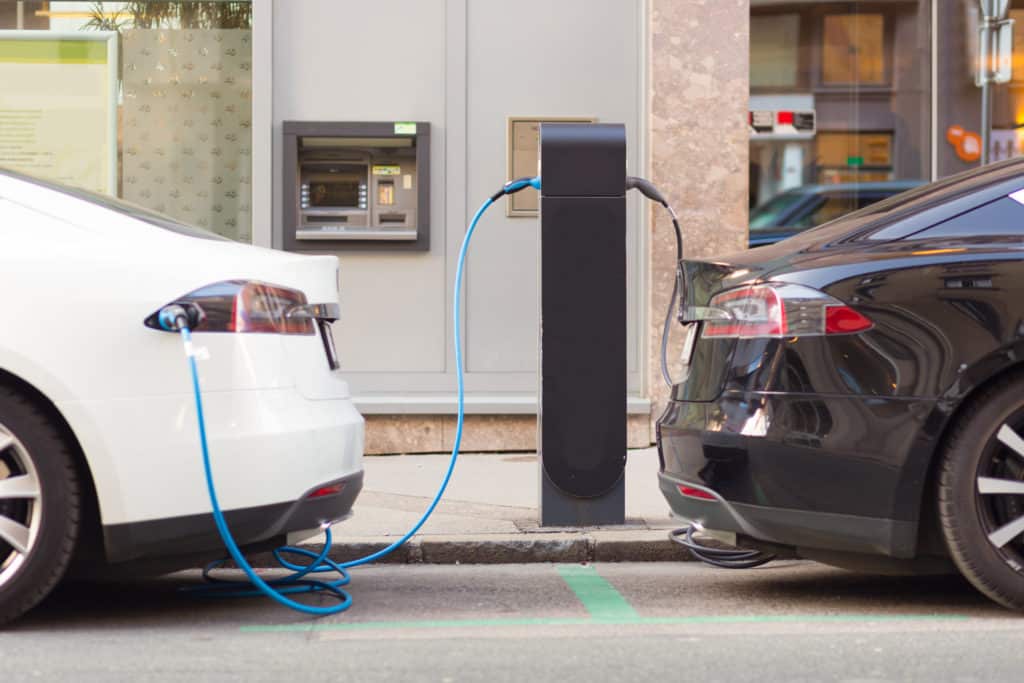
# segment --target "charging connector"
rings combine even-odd
[[[529,187],[540,190],[541,186],[541,179],[539,175],[535,177],[523,177],[506,182],[501,189],[491,195],[490,200],[494,202],[506,195],[511,195]]]
[[[189,327],[187,314],[183,306],[172,304],[161,308],[158,313],[158,322],[161,328],[168,331],[179,331],[185,328]]]
[[[205,313],[198,304],[191,302],[174,302],[164,306],[144,321],[145,326],[171,332],[178,332],[186,327],[193,331],[198,328],[206,318]]]

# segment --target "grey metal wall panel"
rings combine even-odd
[[[525,0],[512,6],[495,3],[468,3],[468,154],[470,211],[475,197],[484,197],[506,179],[506,117],[511,116],[594,116],[600,121],[626,123],[630,145],[629,172],[639,172],[638,131],[640,108],[639,88],[641,27],[636,3],[619,0]],[[473,260],[468,269],[468,367],[472,372],[535,373],[537,367],[538,279],[538,222],[536,218],[505,217],[504,206],[485,217],[474,239]],[[635,210],[630,217],[632,255],[635,259]],[[631,337],[634,345],[637,337],[634,323]],[[631,369],[637,369],[635,352]]]
[[[274,6],[274,160],[280,161],[280,123],[284,120],[428,120],[432,127],[431,247],[428,253],[342,253],[343,312],[335,331],[343,365],[357,398],[383,398],[381,412],[410,412],[393,406],[439,405],[455,391],[451,331],[451,281],[465,225],[483,198],[504,181],[506,116],[515,115],[593,115],[604,121],[625,122],[630,145],[629,172],[641,172],[643,0],[525,0],[512,5],[486,0],[276,0]],[[489,412],[499,412],[503,396],[517,413],[536,395],[538,291],[537,282],[537,219],[508,219],[503,206],[493,208],[476,234],[467,276],[464,335],[467,345],[467,388]],[[639,247],[639,204],[629,198],[629,390],[642,389],[641,251]],[[280,169],[275,167],[275,226],[280,224]]]
[[[387,0],[380,2],[306,0],[275,3],[274,106],[276,160],[280,160],[280,123],[284,120],[362,121],[391,120],[445,121],[445,17],[443,1]],[[342,292],[342,319],[335,327],[339,352],[356,392],[373,390],[373,383],[362,372],[445,372],[446,288],[445,254],[442,246],[423,254],[341,254]],[[434,132],[431,199],[432,243],[444,245],[444,126],[438,126]],[[275,179],[276,199],[280,197],[280,176]]]

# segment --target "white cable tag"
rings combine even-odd
[[[207,360],[211,357],[207,347],[194,346],[190,340],[184,343],[185,349],[186,357],[193,357],[199,360]]]

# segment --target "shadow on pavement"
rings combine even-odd
[[[959,575],[892,576],[853,572],[808,562],[793,561],[773,563],[753,570],[716,572],[707,575],[705,589],[729,593],[732,600],[742,601],[754,606],[760,603],[766,606],[782,603],[791,611],[820,613],[834,611],[862,613],[935,613],[952,614],[969,613],[975,616],[997,617],[1016,615],[990,600]]]
[[[141,628],[190,629],[196,626],[237,625],[249,622],[271,620],[275,623],[304,623],[311,618],[288,610],[262,597],[246,598],[212,598],[188,592],[188,589],[203,585],[196,571],[136,581],[63,583],[39,605],[22,618],[6,628],[7,632],[22,632],[64,630],[81,630]],[[326,604],[327,598],[311,597],[301,598],[311,604]]]

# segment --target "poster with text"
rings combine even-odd
[[[0,167],[98,192],[114,195],[117,189],[117,42],[115,33],[59,34],[41,31],[0,31],[0,124]]]

